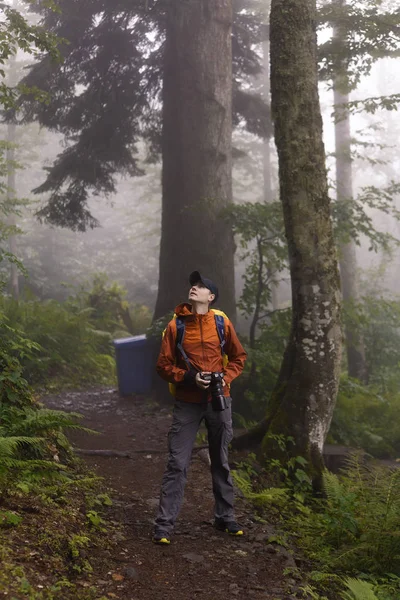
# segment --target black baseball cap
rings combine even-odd
[[[201,276],[200,271],[193,271],[189,277],[189,282],[191,286],[195,285],[196,283],[201,282],[206,288],[210,290],[211,293],[215,295],[215,299],[210,303],[213,304],[217,301],[219,293],[216,285],[209,279]]]

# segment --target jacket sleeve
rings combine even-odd
[[[165,334],[162,341],[161,347],[156,366],[156,370],[159,376],[170,383],[176,384],[184,381],[186,370],[176,366],[176,326],[174,322],[170,322],[167,327]]]
[[[228,358],[228,363],[223,370],[225,383],[229,384],[237,377],[240,375],[243,370],[247,355],[247,354],[240,342],[233,326],[230,321],[227,323],[226,334],[226,341],[224,350]]]

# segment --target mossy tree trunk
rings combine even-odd
[[[270,203],[274,201],[274,193],[272,185],[272,172],[271,149],[271,139],[267,138],[264,142],[263,147],[263,178],[264,202]],[[263,71],[262,75],[263,79],[263,84],[262,88],[263,92],[263,96],[267,104],[270,105],[270,64],[269,39],[263,41],[262,47],[263,67]],[[277,310],[279,307],[279,277],[277,273],[275,280],[274,277],[271,282],[271,306],[272,310]],[[269,15],[270,6],[268,2],[267,14]]]
[[[261,451],[264,456],[279,455],[279,450],[267,434],[282,434],[295,440],[291,453],[307,458],[309,472],[315,484],[319,484],[323,462],[322,455],[323,445],[329,428],[337,395],[341,356],[340,304],[341,300],[338,266],[332,230],[318,90],[315,23],[316,9],[314,0],[272,0],[270,32],[271,46],[271,87],[275,137],[279,158],[280,195],[283,207],[288,246],[292,291],[293,317],[291,332],[275,390],[265,419],[246,437],[239,441],[238,446],[255,439],[262,440]]]
[[[230,225],[222,216],[222,211],[232,203],[232,167],[231,146],[232,124],[232,55],[231,42],[232,20],[232,0],[176,0],[169,4],[167,14],[163,98],[163,135],[162,144],[163,166],[162,185],[163,189],[159,287],[154,318],[161,317],[188,297],[188,274],[196,269],[216,282],[220,290],[220,299],[218,303],[231,318],[235,319],[234,264],[234,241]]]

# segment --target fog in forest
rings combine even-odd
[[[31,294],[38,298],[64,300],[76,286],[89,285],[94,275],[101,273],[126,288],[129,301],[134,304],[144,304],[152,311],[155,303],[158,279],[159,245],[161,230],[161,163],[146,164],[146,143],[139,144],[139,154],[144,174],[138,177],[117,177],[117,192],[109,197],[92,197],[89,202],[90,208],[99,226],[84,233],[74,232],[40,223],[34,215],[45,200],[45,196],[32,194],[32,190],[43,182],[45,176],[44,169],[53,163],[63,146],[63,137],[33,124],[18,127],[16,136],[17,160],[22,167],[16,171],[16,195],[27,200],[27,205],[15,222],[21,230],[16,239],[17,256],[22,260],[28,275],[19,274],[19,284],[22,294]],[[399,171],[399,128],[398,111],[379,111],[375,114],[356,114],[351,117],[351,134],[354,142],[353,181],[354,196],[361,194],[364,187],[387,188],[396,178]],[[396,247],[396,240],[400,239],[400,223],[393,215],[374,209],[366,208],[376,230],[393,235],[389,250],[370,250],[370,243],[363,237],[357,249],[358,268],[364,286],[375,284],[393,294],[400,294],[399,266],[400,254]],[[262,165],[263,141],[241,128],[233,133],[233,146],[244,154],[234,160],[233,177],[233,195],[235,203],[262,201],[264,196]],[[381,59],[373,67],[370,75],[362,78],[357,88],[351,95],[351,100],[396,94],[400,87],[400,72],[397,59]],[[329,84],[320,83],[320,97],[324,120],[324,136],[331,189],[331,198],[335,200],[333,94]],[[287,274],[283,273],[278,291],[279,305],[286,306],[290,301],[290,287]],[[273,140],[271,140],[272,167],[271,172],[273,195],[278,200],[278,166]],[[243,287],[242,278],[245,267],[238,248],[236,255],[236,294],[239,299]],[[399,195],[393,195],[393,209],[400,210]],[[6,140],[6,127],[2,125],[2,138]],[[257,77],[254,84],[255,90],[259,84]]]
[[[219,249],[215,256],[208,249],[209,276],[230,271],[232,247],[229,242],[232,225],[235,236],[234,274],[236,298],[225,297],[234,318],[239,332],[255,356],[250,372],[258,374],[267,394],[247,416],[260,417],[272,391],[289,332],[292,297],[290,275],[279,189],[278,161],[271,119],[270,47],[261,23],[268,18],[245,8],[234,17],[239,20],[251,14],[254,34],[234,46],[234,67],[239,88],[233,90],[232,167],[233,207],[224,212],[231,202],[220,201],[223,211],[209,213],[211,200],[177,197],[174,190],[186,190],[186,181],[200,177],[207,171],[203,165],[193,168],[200,173],[174,172],[170,184],[165,184],[165,246],[161,247],[162,225],[161,78],[153,66],[159,59],[161,29],[157,19],[132,20],[130,34],[139,40],[138,64],[129,64],[131,79],[137,76],[139,89],[144,77],[150,93],[137,97],[131,108],[125,97],[117,101],[118,92],[83,63],[81,75],[80,53],[85,54],[87,41],[73,40],[74,52],[68,56],[67,69],[78,74],[65,97],[62,90],[47,89],[40,69],[49,67],[20,50],[5,63],[6,82],[12,87],[22,80],[28,84],[42,84],[48,96],[43,102],[24,98],[15,122],[5,110],[0,132],[4,145],[3,194],[16,208],[4,210],[3,260],[1,266],[7,310],[16,322],[22,318],[22,306],[51,306],[56,312],[66,305],[77,315],[78,307],[95,313],[95,329],[109,336],[106,356],[110,356],[111,339],[145,333],[155,312],[156,320],[185,300],[190,270],[204,268],[198,264],[206,255],[200,244]],[[368,384],[381,378],[373,367],[376,350],[384,347],[388,355],[398,346],[400,233],[399,124],[397,107],[400,82],[396,44],[389,33],[372,55],[360,29],[345,33],[341,25],[332,28],[329,8],[319,7],[327,25],[318,29],[319,57],[319,89],[332,220],[341,278],[348,357],[343,363],[344,372]],[[183,153],[199,150],[189,136],[195,131],[195,113],[180,124],[169,123],[169,137],[163,141],[164,161],[172,154],[184,127],[188,127]],[[194,230],[193,214],[205,212],[195,235],[196,251],[179,240],[185,231],[184,214],[187,209]],[[95,15],[91,27],[106,40],[114,34],[114,22],[101,13]],[[54,64],[47,75],[63,86],[59,68]],[[104,76],[111,77],[119,58],[120,46],[113,46],[116,57]],[[109,55],[100,52],[93,69],[102,69]],[[28,11],[28,22],[37,24],[39,16]],[[124,122],[119,113],[126,115],[126,128],[132,139],[125,139]],[[392,369],[396,362],[397,350],[388,360]],[[219,246],[215,239],[223,231],[226,238]],[[352,50],[351,40],[359,41],[361,50]],[[355,3],[351,10],[361,11],[362,7]],[[247,388],[240,392],[245,403]],[[223,177],[225,191],[231,188]],[[134,27],[143,22],[143,31]]]
[[[3,0],[0,11],[0,597],[65,600],[230,598],[328,600],[400,600],[400,0]],[[184,491],[190,463],[190,487]]]

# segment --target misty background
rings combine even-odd
[[[90,209],[100,226],[83,234],[38,222],[35,213],[47,197],[33,195],[31,191],[43,182],[45,169],[53,163],[63,146],[63,137],[33,124],[24,126],[18,126],[16,158],[22,168],[17,170],[16,195],[27,200],[27,205],[15,222],[20,230],[16,240],[16,253],[26,267],[26,276],[19,274],[20,294],[45,299],[65,300],[73,289],[83,285],[90,286],[93,276],[100,273],[124,287],[130,303],[144,305],[152,311],[155,305],[158,281],[159,249],[161,230],[161,164],[147,164],[145,143],[140,144],[141,165],[146,174],[139,177],[118,177],[117,193],[110,198],[91,197]],[[355,196],[366,186],[387,187],[399,172],[399,152],[400,126],[397,111],[379,111],[375,114],[357,114],[351,117],[351,130],[356,146],[358,156],[354,159],[353,180]],[[243,129],[235,132],[233,138],[234,147],[248,154],[235,159],[233,171],[233,195],[235,203],[263,201],[262,155],[263,141]],[[376,252],[369,250],[368,240],[363,240],[356,253],[362,281],[370,285],[374,280],[380,289],[397,295],[400,291],[399,267],[400,253],[394,242],[389,253],[380,249]],[[373,96],[386,96],[397,93],[400,88],[400,72],[398,59],[380,59],[373,67],[370,76],[362,77],[358,89],[351,94],[351,100],[363,99]],[[327,84],[320,83],[320,97],[324,120],[324,139],[328,156],[329,175],[333,187],[334,151],[333,93]],[[395,239],[400,239],[400,224],[396,219],[377,210],[368,210],[376,229],[392,234]],[[291,302],[288,275],[283,272],[277,294],[279,306],[286,306]],[[242,278],[246,265],[237,255],[235,264],[236,292],[238,299],[243,286]],[[272,185],[274,196],[278,200],[278,175],[273,140],[271,140],[272,162]],[[239,318],[239,330],[246,335],[246,322]],[[0,136],[6,140],[6,125],[0,126]],[[398,196],[395,200],[396,209],[400,209]],[[331,193],[334,199],[335,191],[332,186]],[[176,298],[178,303],[186,298]]]

